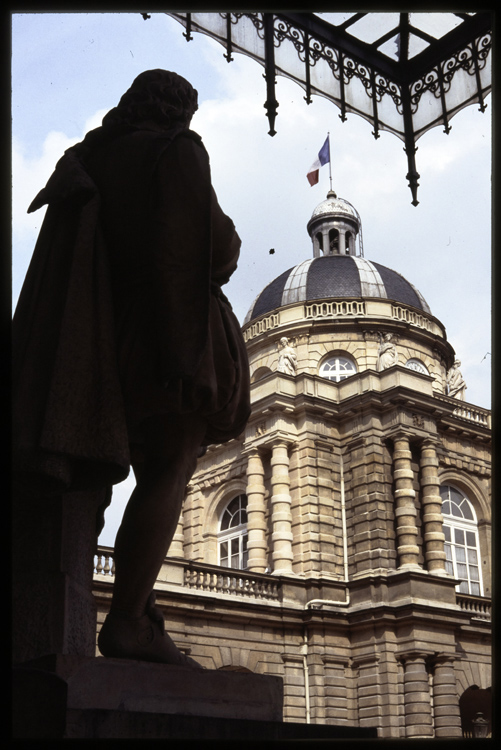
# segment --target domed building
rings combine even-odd
[[[180,648],[207,667],[279,675],[284,681],[284,721],[376,728],[379,737],[397,738],[472,736],[478,711],[490,722],[490,594],[491,590],[490,413],[464,401],[465,385],[443,324],[434,316],[422,294],[400,273],[364,257],[361,220],[356,208],[330,190],[306,224],[313,248],[309,258],[272,280],[254,300],[243,325],[251,369],[252,414],[243,436],[225,445],[208,447],[190,484],[178,530],[156,588],[158,606],[164,606],[168,630]],[[94,578],[103,620],[108,580],[101,569]]]

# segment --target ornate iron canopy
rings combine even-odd
[[[387,130],[402,139],[408,160],[407,178],[412,192],[412,204],[417,205],[418,174],[415,160],[416,140],[428,130],[441,124],[448,134],[452,116],[466,106],[479,102],[481,112],[485,110],[485,98],[491,89],[491,77],[492,17],[490,13],[304,13],[284,12],[214,13],[167,13],[183,24],[187,41],[192,39],[192,31],[205,33],[226,47],[226,58],[230,63],[234,52],[246,54],[264,65],[267,97],[265,104],[271,135],[275,134],[275,121],[279,104],[275,95],[276,75],[284,75],[305,88],[307,104],[312,102],[312,95],[324,96],[339,107],[341,120],[346,120],[347,113],[356,113],[373,124],[373,135],[378,139],[380,130]]]

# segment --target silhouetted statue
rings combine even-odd
[[[100,490],[122,481],[132,465],[137,482],[124,514],[115,542],[115,579],[111,608],[100,633],[99,647],[103,655],[184,664],[188,662],[164,631],[163,615],[154,606],[153,587],[177,525],[186,488],[204,445],[224,442],[241,434],[250,413],[248,361],[240,327],[221,289],[236,269],[241,244],[232,221],[220,210],[211,182],[209,159],[200,137],[188,128],[197,107],[197,91],[184,79],[172,72],[153,70],[140,74],[115,108],[104,117],[102,126],[88,133],[82,142],[66,151],[47,184],[30,206],[30,212],[49,204],[14,317],[14,357],[13,451],[15,478],[48,494]],[[98,534],[104,523],[101,509]]]

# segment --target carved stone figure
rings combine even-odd
[[[382,340],[380,337],[380,345],[378,351],[378,371],[380,372],[398,363],[398,354],[395,346],[392,342],[392,334],[387,333]]]
[[[291,375],[296,375],[297,359],[296,352],[292,346],[290,346],[288,339],[285,337],[281,337],[279,344],[280,350],[277,371]]]
[[[447,395],[461,400],[465,400],[465,391],[467,387],[465,382],[459,369],[461,365],[461,363],[457,358],[453,365],[449,370],[447,374],[446,384],[447,388]]]
[[[188,129],[197,106],[197,93],[190,83],[171,71],[154,70],[141,73],[99,126],[63,155],[48,183],[31,204],[30,212],[49,204],[15,314],[13,326],[13,455],[15,476],[45,492],[67,493],[108,488],[126,478],[131,464],[138,482],[127,505],[116,539],[114,554],[116,572],[111,607],[98,639],[102,655],[181,664],[188,663],[165,632],[162,613],[154,607],[152,589],[176,528],[187,484],[205,445],[227,441],[241,434],[250,412],[248,359],[240,327],[221,288],[235,271],[241,243],[231,219],[222,212],[211,184],[209,158],[199,135]],[[102,507],[98,532],[104,523]]]

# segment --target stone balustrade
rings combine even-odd
[[[182,561],[176,560],[176,567],[180,564],[183,569],[182,579],[183,585],[188,589],[232,595],[269,601],[281,601],[281,582],[275,579],[271,579],[267,576],[248,572],[222,568],[218,566],[198,565],[188,561]],[[99,547],[94,559],[94,577],[100,580],[103,576],[111,582],[114,576],[114,570],[113,550],[109,548]]]
[[[474,617],[491,621],[491,600],[482,597],[478,597],[461,594],[456,594],[456,600],[461,609],[470,613]]]
[[[479,407],[473,405],[448,396],[435,394],[435,398],[448,403],[455,405],[453,416],[466,420],[470,422],[474,422],[485,427],[490,428],[491,426],[491,415],[490,410]]]
[[[269,580],[251,575],[239,571],[217,572],[204,570],[191,565],[184,572],[184,584],[187,588],[245,597],[249,597],[267,600],[280,600],[280,586],[276,580]]]
[[[268,601],[283,602],[284,598],[289,599],[289,595],[284,593],[284,581],[265,574],[261,575],[247,571],[241,571],[176,559],[175,564],[181,571],[178,580],[172,582],[181,583],[186,589],[211,592],[249,599]],[[456,593],[456,601],[461,610],[468,612],[473,617],[491,621],[491,598],[479,597]],[[114,573],[113,548],[99,547],[94,559],[94,580],[106,580],[112,584]],[[294,589],[293,601],[299,602],[304,598],[303,607],[308,600],[308,596],[300,596],[306,582],[296,578],[295,580],[287,580],[285,589]],[[166,565],[170,562],[166,557]],[[341,587],[339,597],[341,603]]]

